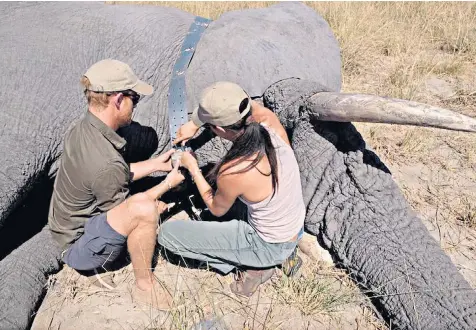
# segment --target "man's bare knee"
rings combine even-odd
[[[140,221],[154,222],[157,221],[158,215],[157,207],[156,202],[149,197],[143,193],[139,193],[132,196],[127,200],[129,212],[131,212],[135,218],[136,218]]]
[[[107,220],[111,227],[119,233],[125,236],[127,236],[136,228],[142,224],[157,225],[158,215],[155,201],[151,199],[146,195],[142,193],[140,193],[130,197],[119,205],[108,211],[107,216]]]

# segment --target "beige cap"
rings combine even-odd
[[[96,92],[113,92],[131,90],[143,95],[149,95],[153,93],[153,87],[146,83],[138,79],[130,67],[126,63],[112,59],[105,59],[93,64],[84,75],[89,79],[91,86],[89,90]]]
[[[209,86],[202,91],[198,108],[196,109],[192,115],[192,120],[197,126],[201,126],[206,123],[218,126],[228,126],[236,123],[246,115],[251,109],[251,102],[249,95],[238,85],[234,83],[225,81],[219,81]],[[240,106],[245,99],[248,99],[245,110],[240,113]]]

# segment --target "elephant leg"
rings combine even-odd
[[[139,123],[134,121],[129,125],[118,130],[118,134],[124,138],[127,142],[126,149],[123,154],[124,159],[129,163],[132,163],[147,160],[157,151],[160,153],[163,150],[158,150],[159,144],[157,131],[153,128],[149,126],[142,125]]]

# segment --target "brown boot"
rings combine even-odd
[[[238,271],[235,277],[235,281],[230,286],[231,291],[237,295],[240,295],[245,297],[249,297],[256,291],[259,286],[264,283],[271,278],[275,271],[275,267],[269,269],[263,270],[256,270]]]
[[[132,286],[131,294],[133,302],[146,307],[151,307],[158,310],[166,311],[170,310],[173,306],[173,298],[166,288],[164,288],[161,284],[156,282],[151,290],[143,290],[139,288],[134,283]]]

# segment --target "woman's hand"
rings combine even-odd
[[[176,167],[173,168],[171,172],[167,175],[165,180],[169,186],[169,188],[173,188],[177,186],[182,182],[183,182],[185,178],[181,172],[179,171],[180,161],[179,161],[176,166]]]
[[[176,139],[172,142],[176,145],[182,141],[182,145],[186,142],[196,134],[199,128],[199,127],[194,124],[193,121],[188,121],[188,122],[181,126],[178,130],[176,134]]]
[[[197,160],[192,153],[188,151],[184,151],[181,155],[180,162],[181,166],[185,167],[189,172],[191,172],[195,169],[198,168],[198,164]]]

